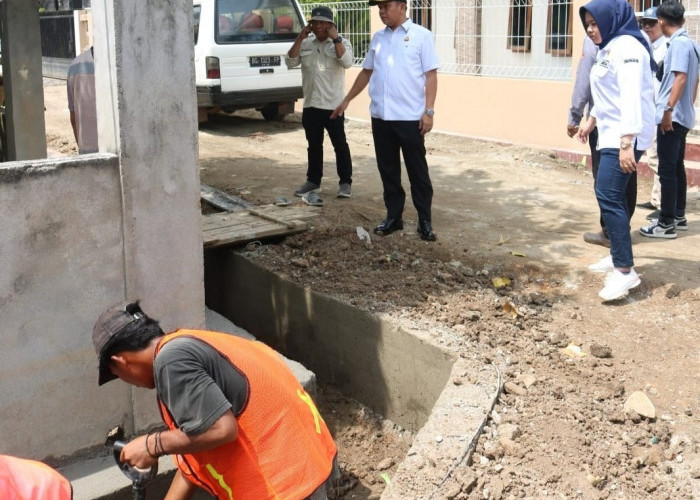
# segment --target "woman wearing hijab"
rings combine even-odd
[[[580,8],[579,12],[587,35],[600,49],[590,77],[594,104],[589,121],[579,130],[578,139],[584,144],[594,127],[598,127],[598,146],[601,156],[596,186],[596,196],[610,240],[610,256],[588,267],[592,271],[610,273],[599,295],[605,302],[623,298],[629,290],[639,285],[640,280],[634,268],[630,231],[631,209],[625,200],[628,183],[636,181],[637,162],[645,150],[652,145],[654,130],[654,93],[651,69],[656,69],[649,47],[643,37],[631,7],[625,0],[594,0]]]

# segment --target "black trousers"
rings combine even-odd
[[[323,174],[323,152],[324,130],[327,130],[335,151],[337,172],[339,177],[339,184],[352,184],[352,162],[344,128],[344,114],[331,121],[330,116],[333,110],[328,110],[308,107],[303,109],[302,121],[308,145],[307,154],[308,158],[307,181],[320,185]]]
[[[601,155],[600,150],[597,149],[598,135],[598,131],[596,126],[588,137],[592,163],[592,173],[594,180],[594,192],[596,192],[598,169],[600,162]],[[631,219],[636,209],[637,191],[637,173],[635,172],[630,178],[627,186],[626,195],[626,203],[630,218]],[[599,218],[602,231],[607,237],[608,235],[604,222],[602,212],[602,210]]]
[[[687,190],[687,180],[684,161],[687,134],[689,129],[676,122],[672,122],[673,130],[665,133],[661,133],[660,125],[657,130],[658,173],[661,185],[661,209],[660,219],[663,224],[672,224],[675,217],[685,217]]]
[[[411,196],[418,215],[419,220],[431,221],[431,208],[433,192],[432,184],[429,176],[424,139],[419,130],[419,121],[387,121],[372,117],[372,129],[377,165],[383,185],[383,195],[388,218],[401,219],[405,201],[405,193],[401,181],[401,153],[403,157],[411,188]]]

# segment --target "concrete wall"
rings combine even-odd
[[[97,360],[90,340],[93,321],[107,306],[124,299],[141,298],[144,309],[167,329],[204,326],[203,261],[197,161],[197,128],[191,36],[191,3],[187,0],[138,2],[102,0],[93,4],[95,15],[95,58],[100,154],[64,159],[0,164],[0,307],[0,452],[34,458],[65,455],[103,443],[108,429],[121,422],[131,432],[160,422],[153,391],[136,390],[119,381],[97,388]]]
[[[414,430],[420,429],[430,416],[435,401],[444,388],[454,362],[454,354],[434,345],[426,333],[408,332],[393,322],[387,321],[327,296],[307,290],[258,266],[237,252],[224,250],[206,252],[205,274],[207,305],[287,356],[299,361],[316,373],[320,385],[333,384],[343,392],[404,427]]]
[[[95,155],[89,160],[71,160],[4,163],[0,168],[0,291],[0,344],[0,452],[35,457],[70,454],[78,448],[97,444],[110,424],[130,413],[130,390],[121,383],[98,391],[95,355],[91,345],[90,332],[96,316],[108,301],[124,297],[124,270],[121,196],[119,189],[119,165],[116,157],[108,155]]]

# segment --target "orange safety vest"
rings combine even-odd
[[[0,497],[4,500],[72,500],[72,488],[70,482],[49,466],[41,462],[4,455],[0,455]]]
[[[205,342],[215,349],[246,377],[250,390],[245,407],[238,417],[238,435],[234,441],[208,451],[176,456],[175,462],[184,477],[222,500],[301,500],[309,496],[330,476],[333,460],[337,451],[333,438],[310,397],[306,393],[280,356],[265,344],[222,333],[192,330],[179,330],[162,338],[156,347],[155,356],[168,341],[178,337],[191,337]],[[177,426],[164,403],[158,399],[162,419],[171,430]]]

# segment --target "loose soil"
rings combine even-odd
[[[583,166],[559,160],[552,152],[433,133],[427,137],[428,160],[434,185],[433,224],[439,240],[433,243],[421,241],[415,232],[416,218],[409,193],[404,213],[405,229],[383,238],[370,231],[385,215],[369,125],[349,120],[347,130],[354,166],[353,198],[336,199],[337,177],[328,140],[322,197],[326,203],[309,231],[277,242],[251,246],[249,256],[263,266],[317,292],[328,294],[364,310],[382,313],[425,330],[447,329],[464,351],[500,368],[505,386],[471,459],[459,465],[433,498],[455,499],[566,498],[700,498],[700,413],[698,327],[700,296],[700,267],[697,250],[700,245],[700,198],[696,187],[689,191],[687,215],[690,229],[671,242],[643,239],[637,232],[647,211],[636,212],[632,222],[635,261],[643,282],[626,299],[603,305],[597,295],[604,277],[587,272],[587,265],[606,255],[606,249],[582,242],[583,231],[595,231],[598,217],[590,173]],[[266,122],[254,111],[220,116],[200,126],[200,181],[263,206],[282,196],[303,205],[292,191],[305,180],[306,144],[298,113],[278,122]],[[324,387],[318,403],[337,440],[343,476],[341,498],[377,499],[410,446],[412,435],[330,388]],[[46,86],[47,138],[52,155],[75,154],[62,87]],[[655,408],[655,419],[623,411],[623,405],[635,390],[647,394]],[[640,178],[639,201],[647,200],[650,183]],[[427,483],[413,498],[428,498],[436,487]],[[358,227],[370,232],[371,243],[358,239]],[[424,465],[448,470],[453,464],[437,462]]]

